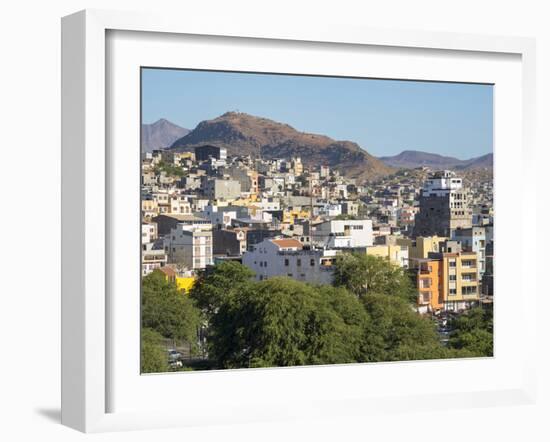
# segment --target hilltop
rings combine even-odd
[[[339,141],[323,135],[301,132],[287,124],[260,117],[238,112],[227,112],[219,117],[199,123],[196,128],[173,143],[171,148],[181,151],[189,150],[205,143],[227,148],[229,155],[236,155],[268,158],[289,158],[295,156],[300,157],[306,166],[317,166],[321,164],[327,165],[338,170],[344,175],[350,178],[356,178],[359,182],[375,179],[392,173],[394,169],[388,166],[353,142],[349,141]]]

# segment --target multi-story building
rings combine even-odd
[[[213,231],[213,251],[214,255],[219,255],[236,256],[243,255],[247,249],[247,234],[248,228],[237,228],[235,229],[217,229]]]
[[[221,147],[210,145],[205,145],[201,146],[197,146],[195,149],[195,155],[196,161],[205,161],[211,158],[225,162],[227,158],[227,150]]]
[[[348,200],[343,202],[342,201],[341,207],[342,205],[342,214],[354,217],[358,216],[359,210],[359,205],[356,201],[352,201]]]
[[[157,224],[152,222],[148,222],[150,223],[142,223],[141,230],[141,243],[143,244],[152,242],[158,238],[158,233]]]
[[[142,243],[141,263],[142,271],[142,276],[145,276],[157,269],[163,268],[167,262],[167,257],[164,249],[160,248],[153,248],[155,247],[154,243]]]
[[[207,219],[211,222],[214,227],[221,228],[230,226],[234,219],[247,216],[248,212],[247,207],[237,206],[229,206],[209,205],[199,214],[203,217]]]
[[[415,215],[414,236],[429,236],[433,235],[444,236],[450,236],[456,228],[468,228],[472,226],[472,210],[470,206],[469,194],[463,187],[462,179],[456,176],[454,172],[445,170],[431,175],[425,182],[419,198],[419,212]]]
[[[241,194],[241,186],[240,182],[235,180],[213,178],[206,180],[203,191],[206,197],[211,200],[216,199],[214,200],[222,199],[227,200],[234,199],[238,198]]]
[[[460,242],[463,250],[475,252],[477,254],[478,272],[478,278],[481,279],[485,271],[486,256],[486,242],[485,227],[472,227],[470,228],[459,228],[452,232],[452,239]]]
[[[207,224],[199,226],[194,226],[178,223],[175,228],[171,229],[170,233],[164,237],[164,247],[169,263],[177,264],[182,269],[194,270],[203,269],[207,266],[213,264],[213,254],[212,233],[211,224]]]
[[[304,167],[303,169],[303,164],[300,157],[296,157],[291,159],[291,168],[295,176],[299,176],[303,173]]]
[[[440,269],[442,262],[440,259],[414,258],[410,262],[416,270],[416,283],[418,292],[417,307],[419,313],[435,312],[442,309],[444,305],[443,291],[441,289],[441,276]]]
[[[332,284],[334,264],[337,255],[340,251],[333,250],[311,249],[303,247],[302,243],[295,239],[275,238],[265,240],[254,246],[243,255],[243,264],[255,272],[257,281],[276,276],[285,276],[302,281],[317,284]]]
[[[152,219],[152,221],[156,222],[158,227],[158,235],[166,235],[179,224],[186,226],[188,229],[195,228],[203,228],[206,230],[212,230],[212,224],[210,220],[193,215],[184,215],[170,214],[168,215],[160,215]]]
[[[317,225],[312,229],[311,236],[313,244],[326,248],[359,248],[373,245],[373,241],[372,220],[328,220]]]
[[[408,247],[408,256],[410,261],[410,267],[414,269],[417,264],[417,259],[427,259],[429,253],[438,253],[440,250],[440,244],[448,239],[445,237],[433,236],[429,237],[418,237],[414,239],[404,238],[396,238],[396,244]]]
[[[445,252],[430,254],[430,258],[440,260],[440,289],[442,293],[443,303],[443,309],[446,310],[458,311],[478,304],[480,299],[480,283],[478,276],[477,254],[474,252],[455,251],[451,252]]]

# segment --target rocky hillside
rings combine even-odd
[[[161,119],[151,124],[142,124],[141,131],[141,148],[143,152],[150,152],[155,149],[164,148],[168,147],[176,140],[189,133],[189,130],[176,125],[165,119]]]
[[[325,164],[340,171],[344,175],[351,178],[357,178],[360,182],[375,179],[393,172],[392,167],[386,165],[371,155],[354,142],[346,141],[337,141],[323,135],[300,132],[289,125],[239,112],[228,112],[214,119],[201,122],[197,127],[188,134],[173,143],[172,148],[179,150],[190,150],[196,146],[204,144],[212,144],[227,148],[229,155],[251,155],[255,157],[270,158],[289,158],[293,156],[301,157],[306,166],[317,166],[321,164]]]

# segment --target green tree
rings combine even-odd
[[[233,294],[242,290],[251,283],[254,272],[247,267],[234,261],[228,261],[216,265],[213,270],[207,271],[202,271],[190,292],[190,297],[195,301],[197,306],[209,317],[216,312],[226,299]]]
[[[168,175],[170,176],[181,177],[185,174],[182,168],[177,166],[176,165],[167,163],[163,161],[161,161],[155,166],[154,170],[154,174],[158,175],[163,171]]]
[[[325,364],[355,362],[361,354],[362,330],[367,319],[365,313],[357,299],[345,291],[330,287],[318,288],[284,277],[280,277],[245,285],[242,290],[235,292],[225,300],[211,320],[210,343],[210,355],[215,358],[219,366],[226,368],[288,366],[310,364]]]
[[[334,285],[338,287],[344,287],[359,297],[363,297],[367,294],[383,294],[401,298],[410,301],[414,300],[416,295],[414,287],[410,278],[406,271],[400,267],[395,265],[383,258],[370,255],[353,253],[354,254],[342,254],[336,260],[334,276]]]
[[[449,341],[449,346],[454,349],[465,350],[475,356],[493,356],[493,312],[492,308],[488,309],[476,308],[468,311],[452,321],[451,320],[450,326],[452,330]]]
[[[157,332],[150,328],[143,328],[141,331],[141,373],[158,373],[168,371],[167,358],[167,354],[162,344],[163,337]]]
[[[377,361],[391,361],[429,359],[447,357],[451,357],[441,344],[436,329],[435,323],[430,319],[418,315],[405,300],[398,297],[381,294],[370,294],[362,299],[370,320],[369,326],[366,336],[364,360],[372,362]]]
[[[142,278],[142,297],[141,302],[142,308],[141,315],[142,327],[151,328],[165,337],[176,340],[182,340],[189,344],[192,353],[197,349],[197,335],[201,322],[200,312],[192,299],[177,289],[175,283],[167,281],[164,275],[157,270]]]

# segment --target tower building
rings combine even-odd
[[[415,216],[414,236],[430,236],[434,235],[450,237],[457,228],[470,228],[472,224],[472,211],[468,192],[463,186],[462,178],[457,177],[454,172],[446,170],[433,173],[425,182],[419,198],[419,213]]]

